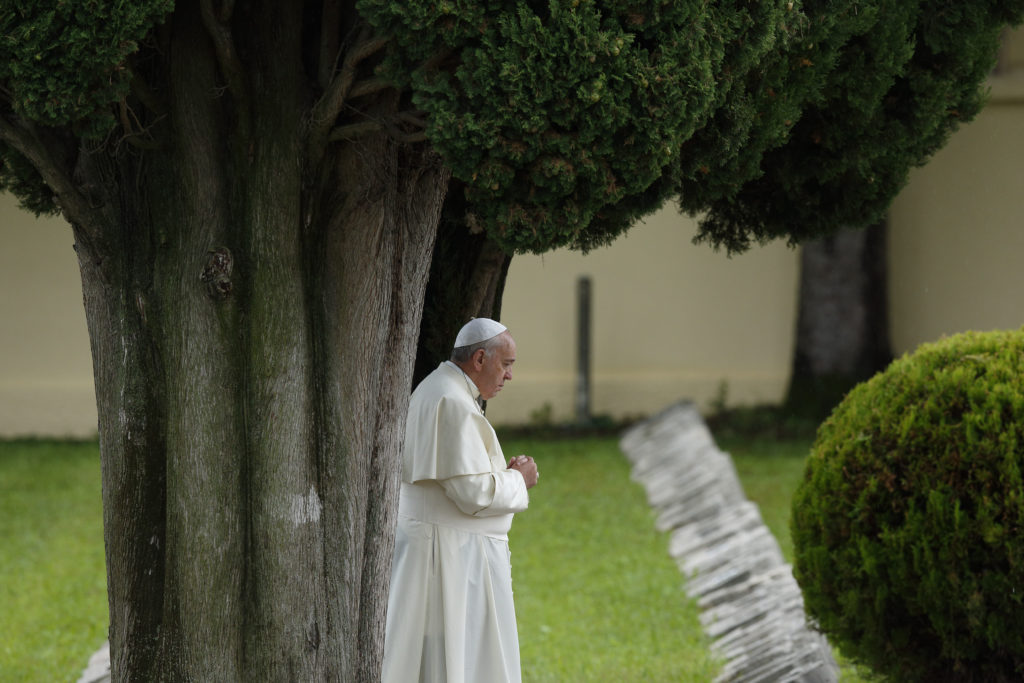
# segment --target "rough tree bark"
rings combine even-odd
[[[844,231],[802,245],[797,328],[791,378],[785,404],[789,411],[814,418],[824,418],[852,387],[885,367],[892,359],[889,337],[886,274],[886,225],[882,223],[865,229]]]
[[[64,187],[81,188],[59,198],[75,234],[97,386],[111,629],[112,672],[115,680],[376,680],[379,676],[401,438],[429,264],[449,174],[427,148],[400,142],[378,130],[351,141],[323,142],[297,61],[260,62],[251,74],[234,73],[237,52],[269,45],[268,54],[302,55],[300,15],[267,2],[248,42],[224,40],[229,23],[207,2],[174,13],[152,73],[163,74],[167,105],[157,125],[168,135],[150,150],[82,150]],[[381,95],[373,111],[382,118],[395,111],[399,103]]]

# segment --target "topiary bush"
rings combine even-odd
[[[850,392],[819,430],[802,481],[793,499],[794,573],[802,589],[808,614],[844,653],[899,681],[1003,681],[1024,679],[1024,487],[1021,474],[1024,451],[1024,330],[1007,332],[966,333],[924,345]]]

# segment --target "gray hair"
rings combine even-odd
[[[483,349],[487,358],[491,357],[497,349],[505,345],[507,342],[504,332],[489,339],[473,344],[454,348],[449,359],[453,362],[459,364],[468,362],[477,351]]]

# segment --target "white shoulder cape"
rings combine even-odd
[[[403,459],[402,480],[409,483],[425,480],[442,480],[457,476],[493,472],[492,459],[503,463],[504,458],[494,430],[482,413],[475,399],[480,392],[458,367],[448,363],[442,363],[416,387],[411,397],[407,419]]]

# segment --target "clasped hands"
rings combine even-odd
[[[533,458],[525,455],[519,455],[509,459],[508,468],[519,471],[523,477],[528,489],[533,487],[537,483],[539,476],[537,466]]]

